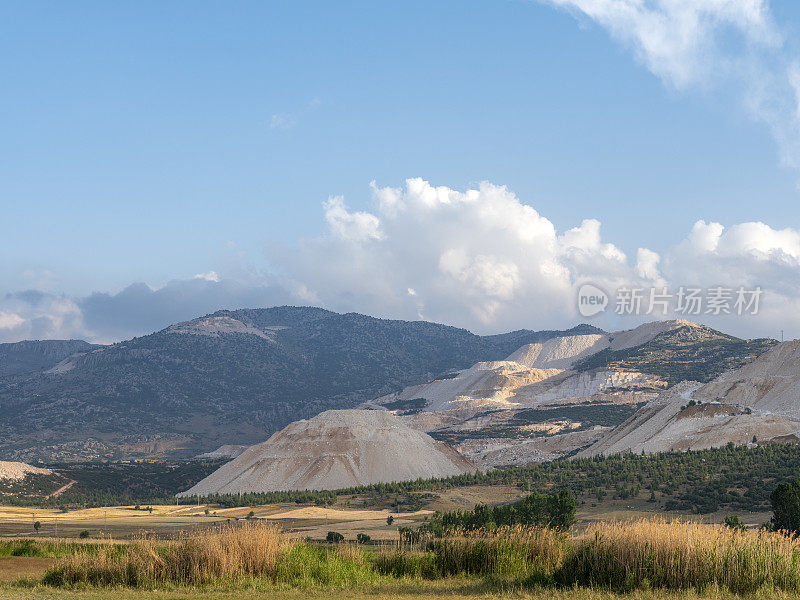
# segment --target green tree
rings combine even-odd
[[[778,485],[772,493],[770,497],[773,512],[772,523],[773,529],[780,531],[785,531],[795,534],[800,533],[800,482],[796,479],[792,479]]]
[[[392,515],[388,515],[386,520],[387,524],[387,525],[391,526],[394,520],[394,518]]]

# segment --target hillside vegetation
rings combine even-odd
[[[0,456],[6,459],[50,461],[172,457],[189,456],[235,441],[242,444],[262,442],[273,432],[298,419],[310,417],[328,409],[351,408],[365,400],[466,367],[478,361],[503,358],[523,344],[580,331],[596,331],[585,325],[568,332],[536,332],[523,330],[501,335],[477,336],[465,330],[428,322],[385,320],[352,313],[340,314],[309,307],[281,307],[266,309],[223,311],[146,336],[96,349],[70,360],[55,374],[39,372],[0,378]]]
[[[292,502],[300,504],[332,504],[344,496],[354,506],[387,506],[415,510],[435,499],[441,490],[478,485],[514,485],[525,491],[543,493],[553,489],[568,489],[582,502],[592,504],[608,499],[638,498],[652,501],[654,509],[702,514],[723,511],[768,511],[770,495],[779,482],[796,476],[800,469],[800,446],[770,444],[754,448],[727,446],[717,449],[647,455],[627,454],[555,461],[524,467],[513,467],[446,478],[382,484],[327,492],[275,492],[264,494],[212,495],[204,499],[210,503],[230,507]],[[175,503],[174,494],[183,491],[216,469],[222,463],[195,461],[186,463],[154,463],[50,465],[59,473],[44,491],[49,493],[67,478],[78,482],[57,498],[0,493],[0,503],[28,505],[91,507],[97,506]],[[179,502],[194,503],[197,499],[189,496]]]
[[[661,376],[670,386],[685,380],[708,382],[725,371],[738,368],[754,360],[779,342],[769,339],[743,340],[706,327],[690,327],[684,326],[658,335],[651,341],[643,345],[621,350],[605,349],[575,364],[576,370],[588,370],[597,368],[636,371]]]

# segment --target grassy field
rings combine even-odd
[[[236,591],[237,597],[282,594],[288,597],[312,597],[320,592],[333,597],[594,597],[612,597],[611,590],[629,597],[671,597],[725,597],[733,592],[743,597],[784,597],[800,592],[800,540],[764,530],[736,530],[716,525],[655,519],[642,519],[625,523],[596,523],[582,530],[566,532],[521,526],[470,532],[453,531],[444,537],[429,536],[413,543],[368,545],[312,543],[282,532],[276,525],[263,521],[228,524],[198,532],[186,532],[177,538],[138,537],[126,543],[7,541],[0,544],[0,570],[6,583],[0,583],[0,597],[67,597],[74,591],[99,597],[121,598],[134,588],[140,596],[163,591],[166,597],[202,597]]]
[[[397,538],[397,527],[415,527],[425,522],[435,511],[444,512],[462,509],[472,509],[478,502],[491,505],[515,502],[528,494],[514,484],[464,486],[442,490],[426,501],[420,510],[399,512],[391,507],[364,506],[357,496],[339,495],[332,506],[302,505],[287,503],[228,508],[215,505],[153,505],[151,511],[145,506],[114,506],[63,511],[56,508],[0,506],[0,539],[18,536],[44,538],[76,538],[83,531],[89,531],[93,538],[107,536],[116,539],[128,539],[144,531],[166,536],[184,530],[201,529],[230,520],[245,519],[252,511],[254,517],[275,522],[288,532],[315,539],[324,539],[328,531],[337,530],[351,541],[359,533],[365,533],[377,540],[389,540]],[[596,521],[615,521],[660,515],[678,518],[688,516],[686,510],[664,513],[660,504],[648,501],[649,492],[643,488],[638,495],[622,499],[610,494],[599,500],[590,497],[579,502],[577,513],[578,527],[584,527]],[[770,512],[752,512],[736,511],[743,521],[751,525],[759,525],[769,520]],[[721,523],[732,511],[723,510],[691,517],[710,523]],[[39,521],[40,531],[34,535],[33,524]],[[390,527],[385,521],[391,513],[394,520]]]

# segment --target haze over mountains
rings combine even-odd
[[[585,324],[567,332],[522,330],[501,335],[479,336],[462,329],[432,323],[385,320],[352,313],[340,314],[312,307],[278,307],[266,309],[224,311],[175,325],[150,335],[103,347],[77,343],[77,353],[68,352],[69,342],[36,342],[50,351],[35,371],[16,370],[0,378],[0,457],[24,460],[71,460],[75,459],[191,456],[227,444],[250,444],[264,441],[271,433],[300,418],[311,417],[327,409],[348,408],[411,384],[420,383],[481,361],[501,359],[525,344],[542,342],[557,336],[598,332]],[[28,343],[0,345],[10,364],[30,364]]]

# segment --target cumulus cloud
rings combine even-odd
[[[326,221],[331,230],[339,239],[360,242],[372,239],[379,240],[384,237],[380,229],[380,223],[378,217],[366,212],[349,212],[345,206],[343,198],[339,196],[331,198],[323,204]]]
[[[602,239],[600,222],[591,218],[560,234],[552,222],[505,187],[486,182],[464,192],[418,179],[408,179],[404,188],[372,186],[375,212],[350,212],[340,198],[323,204],[329,229],[326,235],[274,253],[271,260],[317,296],[323,305],[338,310],[355,310],[381,316],[413,318],[423,315],[426,319],[459,325],[486,332],[574,320],[574,284],[588,279],[611,288],[624,282],[644,282],[652,273],[639,273],[627,263],[626,255],[616,245]]]
[[[658,268],[660,260],[660,256],[651,250],[644,248],[640,248],[637,252],[636,273],[642,278],[647,280],[656,281],[660,280],[660,276]]]
[[[543,3],[570,11],[581,19],[588,19],[600,25],[617,41],[630,50],[639,62],[673,89],[684,90],[695,88],[732,90],[752,117],[769,128],[779,147],[784,163],[800,168],[800,62],[787,47],[784,37],[774,21],[767,0],[538,0]]]
[[[754,336],[774,333],[800,296],[800,233],[791,229],[774,229],[762,223],[721,224],[697,221],[682,239],[660,254],[648,248],[639,248],[633,261],[613,243],[602,238],[600,221],[591,218],[559,234],[553,223],[506,188],[486,182],[464,192],[446,187],[436,187],[421,179],[409,179],[402,188],[372,186],[374,212],[351,212],[340,198],[323,204],[328,226],[327,234],[272,253],[271,259],[325,306],[337,310],[355,310],[380,316],[429,319],[487,332],[526,327],[562,327],[578,321],[574,296],[577,285],[589,281],[611,292],[624,286],[676,290],[682,287],[743,286],[764,288],[764,315],[753,317],[699,315],[701,319],[734,333]],[[637,325],[608,313],[596,323],[609,328]],[[800,335],[800,317],[790,317],[795,326]]]
[[[69,298],[33,289],[7,295],[0,302],[0,341],[40,337],[75,337],[104,342],[149,333],[177,322],[225,308],[261,307],[282,304],[315,305],[339,311],[356,311],[386,318],[423,319],[465,327],[482,334],[524,328],[564,328],[584,320],[577,313],[576,291],[584,283],[593,283],[613,296],[620,288],[663,289],[728,287],[764,289],[759,316],[709,315],[688,316],[723,330],[747,337],[778,335],[781,329],[800,337],[800,231],[789,228],[778,229],[757,221],[730,225],[701,221],[688,226],[686,236],[659,252],[642,247],[630,258],[616,244],[603,238],[601,222],[590,217],[564,232],[505,187],[486,182],[466,191],[431,184],[419,178],[407,180],[403,187],[372,187],[372,210],[351,210],[340,196],[326,200],[321,208],[327,227],[323,235],[292,244],[270,246],[270,276],[243,279],[211,271],[154,289],[144,283],[134,284],[117,293],[95,293],[83,298]],[[613,299],[610,309],[591,321],[605,329],[622,329],[665,316],[661,313],[627,318],[615,314]]]
[[[87,333],[81,309],[74,300],[67,297],[34,290],[28,290],[7,294],[0,303],[0,341],[16,341],[24,339],[58,339],[85,338]]]

